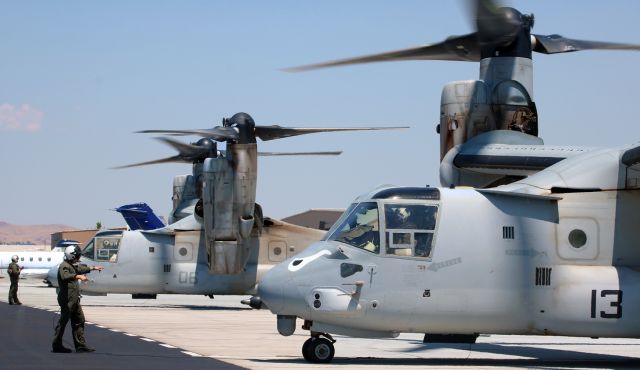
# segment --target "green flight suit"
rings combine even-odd
[[[12,261],[9,265],[7,271],[10,277],[10,286],[8,299],[10,304],[21,304],[17,296],[18,288],[19,277],[21,270],[17,263]]]
[[[91,268],[83,264],[72,264],[67,261],[63,261],[59,267],[57,276],[59,288],[58,298],[58,303],[61,309],[60,319],[55,329],[55,333],[53,341],[53,348],[62,347],[62,340],[67,322],[70,320],[74,344],[76,350],[87,347],[85,342],[84,333],[84,327],[85,319],[80,302],[80,293],[79,282],[74,278],[78,275],[83,275],[90,272]]]

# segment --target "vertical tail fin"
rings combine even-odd
[[[151,230],[163,227],[166,225],[158,218],[150,207],[145,203],[135,203],[121,206],[117,208],[116,211],[122,214],[123,217],[131,230]]]

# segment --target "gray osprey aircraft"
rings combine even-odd
[[[472,1],[474,5],[476,31],[462,36],[452,36],[441,42],[394,51],[290,68],[287,71],[304,71],[321,68],[376,62],[420,60],[433,60],[479,62],[479,80],[456,81],[446,84],[442,90],[440,110],[440,122],[437,128],[440,138],[440,181],[442,186],[461,185],[488,187],[511,182],[521,179],[570,156],[587,151],[593,148],[565,147],[545,147],[538,135],[538,112],[533,93],[533,52],[551,54],[590,50],[640,50],[640,45],[570,39],[556,34],[548,35],[533,34],[534,16],[521,13],[514,8],[500,7],[498,2],[485,0]]]
[[[425,342],[474,342],[479,334],[545,335],[640,338],[640,252],[637,243],[640,238],[637,211],[640,207],[640,144],[628,147],[595,150],[568,158],[517,182],[488,189],[383,187],[358,197],[328,232],[325,238],[267,272],[258,285],[258,295],[247,302],[254,308],[268,307],[277,317],[277,328],[281,335],[293,335],[298,317],[311,337],[302,345],[302,354],[309,362],[330,362],[335,352],[333,334],[361,337],[394,337],[401,333],[425,333]]]
[[[239,113],[223,120],[223,125],[209,129],[189,130],[149,130],[141,132],[175,135],[196,135],[204,137],[195,143],[189,144],[165,137],[159,139],[179,151],[176,156],[118,167],[122,168],[169,162],[193,162],[193,174],[175,177],[173,189],[173,206],[168,225],[154,230],[111,230],[98,232],[84,249],[82,257],[105,268],[81,288],[88,294],[128,293],[137,298],[152,297],[159,293],[190,294],[252,294],[260,276],[272,266],[324,236],[324,231],[302,227],[263,217],[261,206],[255,203],[257,176],[257,156],[298,155],[337,155],[341,152],[263,153],[257,151],[256,139],[271,140],[311,133],[342,131],[393,129],[393,127],[343,128],[293,128],[277,126],[258,126],[247,113]],[[217,141],[226,141],[226,152],[217,150]],[[56,271],[52,270],[50,281],[55,281]]]
[[[443,184],[471,184],[486,188],[412,188],[382,187],[358,197],[322,240],[270,270],[260,281],[257,296],[246,302],[255,308],[267,308],[276,315],[279,334],[293,335],[298,317],[311,337],[302,344],[302,357],[311,362],[330,362],[335,354],[333,334],[361,337],[394,337],[403,332],[425,333],[425,342],[474,342],[479,334],[561,335],[571,336],[640,338],[640,320],[630,313],[640,310],[640,254],[634,243],[640,236],[635,214],[640,204],[640,145],[610,149],[545,147],[537,136],[537,111],[531,89],[532,51],[550,54],[591,49],[640,50],[640,46],[568,39],[557,35],[543,36],[530,33],[534,18],[511,8],[500,8],[492,1],[476,1],[476,32],[432,45],[357,58],[300,67],[295,70],[391,60],[426,59],[480,61],[480,80],[450,83],[443,90],[439,131],[441,136],[441,180]]]

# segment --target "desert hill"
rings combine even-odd
[[[68,225],[58,224],[30,225],[19,225],[11,224],[6,222],[0,221],[0,244],[37,244],[42,245],[50,243],[50,235],[55,232],[66,230],[75,230],[78,229]]]

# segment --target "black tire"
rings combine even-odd
[[[314,338],[308,338],[304,343],[302,347],[302,354],[305,360],[309,362],[313,362],[312,361],[309,356],[309,348],[313,339]]]
[[[308,346],[306,352],[308,357],[307,361],[314,363],[329,363],[334,358],[335,350],[332,342],[325,338],[311,338],[311,341]]]

